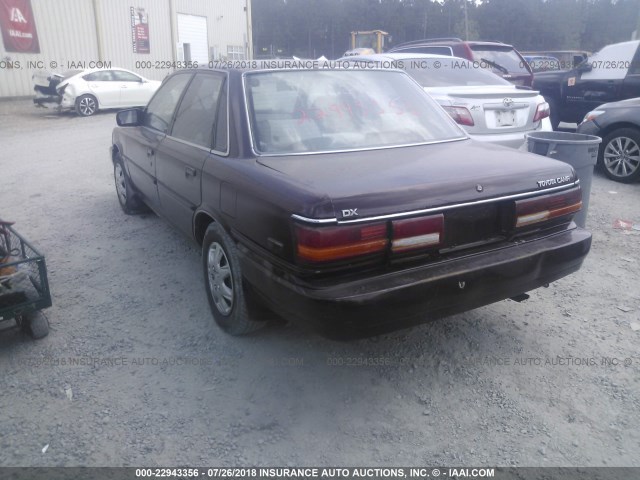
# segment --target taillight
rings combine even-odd
[[[386,249],[388,243],[386,222],[366,225],[329,227],[311,227],[296,225],[295,229],[297,241],[297,256],[302,260],[310,262],[327,262],[362,256],[382,252]]]
[[[561,217],[571,215],[579,211],[582,206],[582,196],[580,187],[578,187],[567,191],[516,201],[516,228],[523,227]]]
[[[449,106],[442,106],[445,110],[458,124],[463,125],[470,126],[474,126],[474,122],[472,116],[470,112],[467,108],[463,107]]]
[[[539,121],[550,116],[550,108],[549,103],[546,102],[538,104],[533,120],[535,122]]]
[[[441,214],[426,217],[422,217],[393,221],[392,224],[393,231],[392,252],[397,253],[421,249],[437,247],[443,242],[444,236],[444,216]]]

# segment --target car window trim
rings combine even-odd
[[[242,72],[242,90],[244,103],[244,107],[248,130],[251,150],[254,156],[259,157],[272,157],[295,156],[324,154],[345,153],[357,151],[369,151],[408,147],[446,143],[471,139],[467,134],[447,113],[446,115],[451,121],[463,134],[463,136],[444,140],[437,140],[424,142],[384,146],[334,150],[311,151],[307,152],[265,153],[260,152],[256,149],[255,140],[253,133],[253,124],[250,117],[248,99],[246,87],[246,76],[256,71],[251,72]],[[257,71],[260,73],[268,72],[293,71],[297,71],[294,69],[265,69]],[[403,73],[412,81],[416,84],[419,89],[424,91],[422,86],[414,79],[404,71],[399,69],[392,69]]]
[[[201,72],[190,72],[192,77],[187,84],[177,104],[177,106],[173,113],[170,125],[168,129],[165,133],[166,137],[184,144],[196,147],[208,152],[221,156],[228,156],[230,151],[229,140],[229,93],[228,95],[229,77],[228,72],[220,71],[203,71]],[[227,124],[227,147],[226,151],[219,151],[214,149],[215,140],[213,132],[215,125],[212,129],[209,147],[202,146],[179,138],[172,135],[175,121],[177,113],[187,91],[198,74],[205,75],[211,75],[220,74],[224,77],[223,86],[226,90],[226,100],[227,114],[226,118]],[[218,114],[218,105],[217,103],[216,112],[216,121]]]

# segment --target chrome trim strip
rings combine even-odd
[[[291,217],[296,220],[299,220],[306,223],[319,224],[339,223],[338,222],[336,218],[326,219],[312,219],[296,214],[292,214]]]
[[[500,197],[496,197],[475,201],[411,211],[357,219],[340,221],[336,218],[324,219],[312,219],[296,214],[290,215],[293,219],[312,224],[336,224],[340,225],[401,218],[416,215],[439,212],[458,208],[484,204],[499,201],[530,197],[545,193],[561,190],[573,188],[579,185],[580,181],[578,180],[570,184],[554,187],[543,190],[534,191]]]
[[[379,150],[383,150],[396,148],[411,147],[436,144],[455,142],[456,141],[468,140],[470,137],[457,137],[457,138],[418,143],[393,145],[377,147],[371,147],[348,149],[335,150],[317,151],[293,152],[289,153],[262,153],[254,151],[258,157],[273,157],[296,156],[310,155],[343,153],[354,152]]]

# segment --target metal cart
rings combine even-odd
[[[7,222],[0,220],[0,322],[12,319],[34,338],[41,338],[46,336],[49,331],[48,320],[41,310],[52,305],[51,296],[48,281],[45,257],[36,250],[32,245],[12,228],[12,222]]]

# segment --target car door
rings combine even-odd
[[[146,88],[146,83],[143,78],[130,72],[119,70],[113,70],[113,78],[119,85],[120,90],[119,105],[121,107],[145,106],[148,102],[150,97],[148,88]]]
[[[570,72],[567,78],[565,87],[566,95],[566,104],[575,119],[581,119],[588,112],[594,109],[601,104],[616,101],[621,99],[623,83],[629,69],[630,65],[638,46],[638,42],[625,42],[605,47],[590,57],[576,69]]]
[[[111,108],[119,106],[120,94],[120,89],[118,85],[114,80],[112,70],[100,70],[84,76],[83,79],[87,82],[87,86],[90,92],[98,99],[99,108]]]
[[[176,108],[192,75],[191,73],[181,73],[170,78],[162,85],[145,110],[141,127],[126,129],[130,136],[123,148],[129,176],[134,186],[143,196],[145,200],[154,210],[158,211],[160,207],[158,200],[156,170],[156,150],[168,131]]]
[[[156,161],[159,200],[163,214],[182,231],[189,235],[192,235],[192,224],[194,212],[201,202],[202,174],[203,166],[208,157],[212,155],[216,118],[221,107],[221,97],[226,98],[226,74],[219,72],[199,72],[194,76],[181,101],[170,132],[162,141],[157,150]]]

